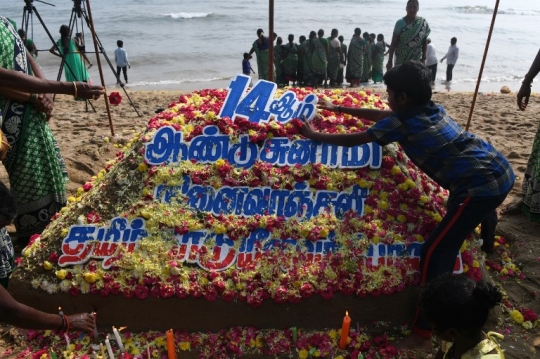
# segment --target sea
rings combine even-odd
[[[240,73],[243,53],[249,51],[256,37],[256,30],[261,27],[268,35],[270,7],[270,0],[189,0],[46,0],[0,0],[0,15],[12,18],[20,26],[25,7],[32,8],[25,13],[29,18],[29,38],[33,38],[39,50],[38,61],[47,77],[54,80],[59,76],[60,59],[49,54],[48,50],[59,37],[59,27],[74,18],[73,33],[82,31],[85,35],[87,51],[94,51],[91,33],[87,20],[92,20],[101,50],[101,61],[105,84],[109,87],[116,86],[114,56],[117,39],[123,40],[131,65],[128,88],[135,90],[190,90],[227,87],[231,78]],[[497,0],[432,0],[421,1],[418,15],[427,19],[431,28],[431,39],[440,60],[446,52],[452,37],[456,37],[460,53],[451,84],[444,83],[446,64],[439,63],[435,90],[445,91],[475,91],[490,27]],[[311,30],[324,29],[327,35],[335,27],[348,43],[356,26],[370,33],[383,34],[390,43],[395,22],[405,15],[406,0],[274,0],[274,31],[286,41],[288,34],[307,36]],[[540,38],[537,31],[540,18],[540,0],[502,0],[499,5],[479,89],[483,92],[499,91],[502,86],[506,86],[516,92],[540,47]],[[95,65],[89,70],[94,83],[101,83],[95,54],[87,54]],[[252,65],[256,70],[256,61],[253,57]]]

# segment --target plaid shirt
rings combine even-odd
[[[423,171],[442,187],[451,191],[453,196],[494,196],[508,193],[514,184],[515,176],[507,160],[489,144],[476,136],[465,131],[456,124],[446,113],[443,107],[436,105],[431,100],[428,105],[417,107],[405,114],[395,114],[378,122],[368,129],[368,133],[379,145],[383,146],[392,142],[398,142],[411,160]]]
[[[12,272],[14,268],[14,261],[13,263],[14,256],[14,252],[12,242],[7,230],[6,227],[0,228],[0,278],[3,279],[8,277]]]

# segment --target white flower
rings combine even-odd
[[[6,131],[10,133],[18,132],[17,131],[22,121],[21,117],[19,116],[13,116],[8,119],[7,119],[5,123]]]

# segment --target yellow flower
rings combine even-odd
[[[515,309],[510,312],[511,319],[512,318],[516,324],[521,324],[524,322],[524,318],[522,314],[522,313]]]
[[[191,349],[190,346],[190,342],[180,342],[178,345],[179,349],[183,351],[187,351]]]
[[[217,234],[225,234],[227,231],[226,226],[220,223],[215,226],[214,231]]]
[[[473,267],[475,268],[479,268],[480,266],[479,262],[476,260],[474,260],[472,264]]]
[[[87,272],[83,274],[83,276],[86,282],[90,283],[94,283],[99,279],[99,275],[97,273],[91,272]]]
[[[331,339],[334,340],[338,337],[338,334],[336,330],[335,329],[331,329],[333,330],[330,330],[328,334]]]
[[[67,275],[67,271],[64,269],[63,269],[56,271],[55,274],[57,278],[61,280],[65,279],[66,275]]]
[[[215,167],[220,167],[224,165],[225,165],[225,160],[223,159],[219,159],[215,162],[214,166],[215,164]]]
[[[307,350],[303,349],[301,349],[298,353],[300,359],[307,359],[309,355],[309,352]]]
[[[68,202],[75,202],[76,200],[77,199],[73,196],[69,196],[71,197],[68,197]]]
[[[324,228],[320,231],[320,235],[323,237],[327,237],[329,234],[329,230],[328,228]]]
[[[144,163],[140,163],[138,166],[138,171],[142,173],[146,172],[148,170],[148,166]]]
[[[46,270],[51,270],[52,268],[52,264],[48,261],[44,261],[43,264],[43,268]]]
[[[397,216],[398,221],[402,223],[405,223],[407,220],[406,216],[402,214],[401,214]]]

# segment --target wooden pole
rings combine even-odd
[[[90,0],[86,0],[86,5],[87,5],[89,21],[91,25],[90,31],[91,30],[94,47],[96,55],[96,59],[100,76],[101,84],[105,89],[105,82],[99,54],[98,50],[97,39],[96,33],[91,11],[90,4]],[[115,136],[113,125],[107,93],[105,91],[104,99],[108,116],[110,129],[111,129],[111,136]]]
[[[466,131],[468,131],[471,123],[472,115],[473,114],[477,96],[481,80],[486,59],[488,51],[493,30],[499,5],[500,0],[496,0],[496,2],[492,18],[491,26],[490,27],[483,57],[477,81],[476,88],[474,93],[472,102],[467,123],[466,127]]]
[[[273,43],[274,39],[273,40],[274,34],[274,0],[269,0],[269,42],[270,40],[269,47],[269,81],[274,81],[274,70],[273,72],[274,66],[274,58],[273,60],[274,54],[274,47]]]

